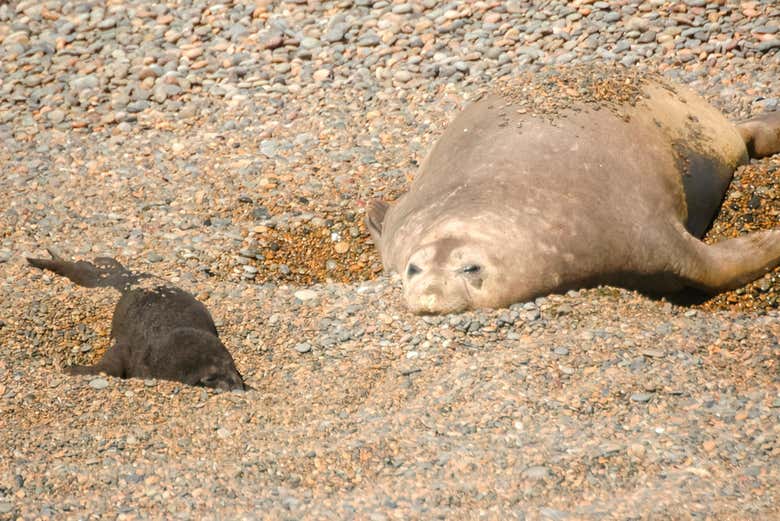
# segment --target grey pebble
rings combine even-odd
[[[89,382],[90,387],[95,388],[93,389],[100,390],[106,388],[109,384],[107,380],[103,378],[95,378]]]
[[[635,393],[631,395],[631,401],[633,401],[639,403],[645,403],[651,400],[651,399],[653,395],[654,394],[646,392],[643,392],[639,393]]]
[[[756,48],[758,52],[764,53],[769,51],[773,49],[780,48],[780,39],[772,39],[760,43]]]
[[[126,111],[131,114],[141,112],[149,107],[149,103],[145,99],[135,101],[128,104],[126,108]],[[144,95],[148,98],[148,92]],[[137,95],[141,91],[136,91]]]
[[[86,75],[88,76],[79,77],[71,80],[70,84],[70,88],[78,92],[86,90],[95,88],[99,86],[99,80],[97,76],[93,75]]]
[[[323,36],[323,40],[329,43],[333,43],[343,40],[346,30],[346,28],[342,25],[338,24],[329,28]]]
[[[47,113],[47,117],[51,123],[56,124],[60,123],[64,120],[66,115],[64,111],[56,109]]]
[[[163,257],[160,255],[156,253],[151,253],[147,255],[147,260],[152,263],[156,263],[162,261]]]
[[[308,342],[303,342],[305,343],[300,343],[295,345],[295,347],[294,347],[297,352],[302,354],[307,353],[311,351],[312,347]]]
[[[560,510],[547,507],[543,507],[539,509],[539,513],[542,519],[548,519],[554,521],[564,521],[574,519],[570,513]]]
[[[301,40],[300,46],[306,49],[314,49],[319,47],[322,45],[318,39],[310,37],[306,37]]]
[[[536,480],[543,480],[551,475],[549,468],[545,466],[533,466],[528,468],[523,471],[523,476],[529,479]]]

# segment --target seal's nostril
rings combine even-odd
[[[422,271],[418,266],[412,263],[411,262],[408,266],[407,271],[407,277],[411,277],[418,274]]]
[[[481,266],[475,264],[471,264],[466,266],[462,268],[462,272],[471,274],[475,274],[480,272],[481,270]]]

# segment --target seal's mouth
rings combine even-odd
[[[417,280],[404,281],[404,299],[409,310],[416,314],[427,315],[456,313],[466,311],[472,307],[472,298],[468,286],[465,281],[450,277],[445,279],[436,277],[421,277]]]

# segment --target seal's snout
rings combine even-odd
[[[468,300],[454,281],[435,273],[418,276],[413,280],[407,280],[405,284],[405,298],[407,305],[412,312],[418,314],[442,314],[458,312],[467,309],[469,305]]]
[[[421,296],[420,301],[421,305],[426,309],[432,310],[436,309],[437,297],[434,293]]]

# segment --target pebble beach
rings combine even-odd
[[[0,2],[0,519],[285,519],[766,520],[780,518],[780,269],[742,288],[710,299],[688,294],[664,300],[613,287],[577,290],[499,309],[421,318],[404,309],[398,277],[385,273],[363,222],[365,203],[373,198],[394,199],[403,194],[429,148],[460,109],[500,79],[589,62],[636,73],[656,73],[693,89],[735,121],[780,108],[780,5],[773,1],[606,1],[258,0],[254,2],[24,1]],[[130,269],[153,273],[194,294],[212,313],[223,341],[253,391],[225,393],[166,381],[64,375],[63,366],[95,363],[107,349],[116,291],[84,288],[27,266],[25,256],[44,256],[47,246],[74,260],[112,255]],[[705,242],[780,226],[780,155],[740,166]]]

